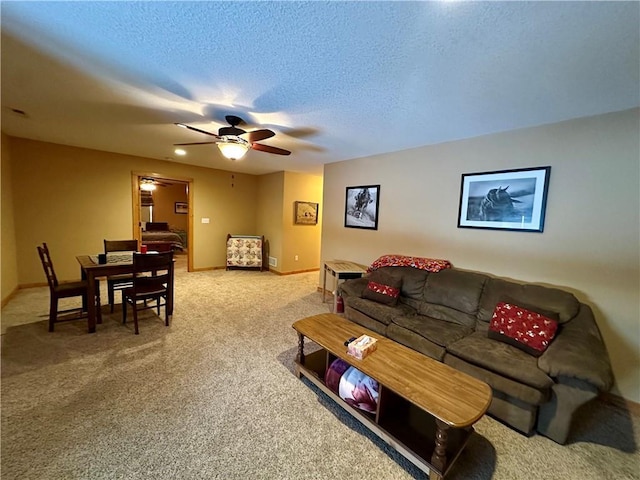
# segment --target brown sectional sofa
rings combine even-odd
[[[346,318],[376,332],[488,383],[494,392],[489,414],[529,436],[535,431],[561,444],[567,441],[573,415],[580,406],[597,396],[598,391],[608,391],[614,381],[607,352],[590,307],[579,302],[572,294],[559,289],[501,279],[486,274],[451,268],[435,273],[404,266],[383,267],[360,279],[348,280],[340,285],[339,292],[344,301]],[[496,304],[506,298],[519,305],[536,306],[543,310],[556,313],[559,325],[555,338],[541,356],[536,357],[508,344],[488,337],[489,324]],[[391,306],[362,297],[369,281],[377,275],[401,280],[401,290],[397,305]]]

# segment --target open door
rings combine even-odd
[[[179,244],[186,248],[187,264],[187,271],[193,271],[193,192],[192,187],[193,179],[176,177],[157,173],[145,172],[132,172],[132,216],[133,220],[132,231],[134,237],[142,244],[146,242],[153,242],[161,248],[170,248],[177,249]],[[148,222],[163,222],[172,227],[165,238],[159,231],[156,235],[149,232],[145,234],[145,227]]]

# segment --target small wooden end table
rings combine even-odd
[[[339,281],[343,280],[363,277],[362,276],[366,273],[367,267],[350,261],[338,260],[324,262],[323,285],[323,303],[325,303],[327,272],[334,277],[333,300],[333,312],[336,312],[337,292]]]

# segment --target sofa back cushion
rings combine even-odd
[[[484,284],[488,277],[482,274],[454,269],[448,269],[435,273],[431,273],[427,279],[424,291],[424,300],[418,307],[419,314],[429,317],[470,327],[476,327],[476,316],[479,305],[479,301]]]
[[[480,301],[480,308],[478,314],[478,320],[485,322],[490,322],[497,304],[503,301],[507,301],[523,307],[535,307],[536,311],[545,311],[548,317],[551,313],[556,313],[560,324],[567,322],[577,315],[579,308],[579,303],[575,296],[568,292],[554,288],[531,284],[521,284],[497,278],[490,278],[487,282]]]
[[[378,274],[382,273],[386,276],[400,280],[401,284],[401,298],[418,301],[422,301],[424,288],[427,277],[430,273],[424,270],[420,270],[412,267],[382,267],[368,275],[374,278]]]
[[[475,329],[477,322],[476,316],[468,314],[446,306],[421,302],[418,309],[420,315],[468,327]]]
[[[432,273],[427,279],[424,294],[424,300],[429,303],[446,307],[471,315],[475,316],[478,310],[480,297],[482,293],[484,285],[488,277],[482,274],[454,269],[447,269],[436,273]]]

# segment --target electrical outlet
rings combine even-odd
[[[298,261],[298,255],[295,255],[294,258],[295,261]]]
[[[269,266],[276,267],[277,267],[277,258],[269,256]]]

